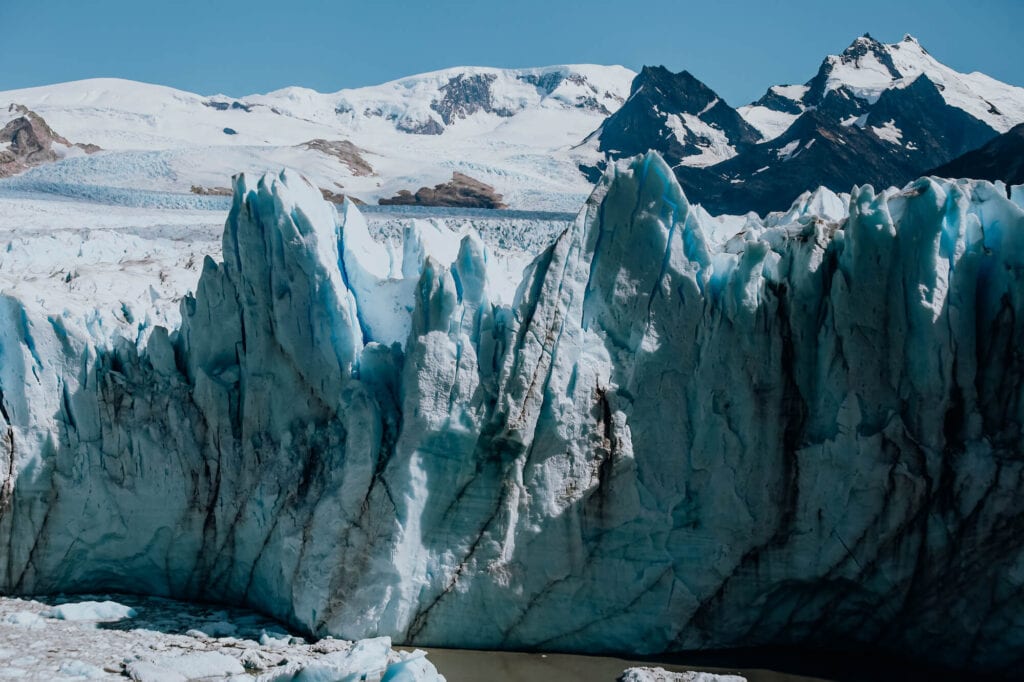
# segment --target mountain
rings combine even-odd
[[[101,593],[126,586],[142,593],[250,606],[316,637],[393,637],[402,644],[462,648],[614,652],[631,657],[702,648],[799,646],[895,652],[928,663],[1012,676],[1019,668],[1024,584],[1024,464],[1020,444],[1024,327],[1024,209],[988,182],[919,180],[904,191],[855,189],[844,203],[822,191],[806,197],[787,214],[743,219],[742,228],[717,237],[719,222],[689,203],[663,159],[653,152],[609,171],[575,220],[512,276],[496,243],[527,231],[458,234],[418,220],[393,244],[375,240],[361,211],[348,201],[340,213],[295,173],[237,178],[220,252],[197,263],[179,256],[192,245],[149,235],[59,230],[28,245],[23,231],[0,256],[5,264],[27,252],[30,277],[6,268],[0,314],[0,593]],[[177,285],[180,316],[168,326],[153,323],[156,293]],[[500,299],[494,286],[511,275],[515,297]],[[105,250],[104,272],[84,262]],[[109,285],[78,290],[80,279]],[[60,277],[39,269],[50,258]]]
[[[663,69],[645,69],[633,82],[630,99],[592,135],[606,163],[650,147],[665,156],[687,194],[713,213],[741,214],[750,211],[761,213],[786,209],[802,193],[823,185],[834,191],[847,191],[855,185],[899,186],[956,157],[982,145],[1024,119],[1024,89],[1007,85],[978,73],[961,74],[939,63],[911,36],[888,46],[866,35],[855,40],[843,53],[825,57],[816,74],[803,85],[772,85],[758,101],[735,110],[724,104],[709,88],[686,72],[674,76]],[[679,121],[690,121],[708,128],[701,137]]]
[[[879,188],[901,186],[955,155],[977,147],[998,135],[991,127],[959,108],[949,105],[927,75],[922,74],[904,87],[883,91],[875,102],[869,106],[845,89],[830,90],[820,103],[799,115],[783,134],[749,149],[746,153],[716,165],[703,174],[677,168],[683,186],[713,212],[736,213],[752,210],[761,213],[786,209],[800,193],[824,186],[836,191],[847,191],[855,185],[870,184]]]
[[[1003,182],[1009,185],[1024,184],[1024,123],[1015,127],[981,147],[965,154],[943,165],[932,170],[928,174],[942,177],[971,178]]]
[[[0,106],[24,105],[67,139],[95,143],[105,150],[88,158],[62,160],[31,170],[18,183],[98,185],[183,192],[221,188],[237,171],[262,172],[284,166],[298,168],[331,194],[348,194],[367,202],[447,182],[455,171],[490,186],[510,204],[522,208],[563,210],[580,204],[592,186],[578,174],[569,149],[624,102],[634,73],[621,67],[575,65],[527,69],[457,68],[413,76],[380,85],[325,93],[295,87],[246,97],[205,96],[165,87],[115,79],[94,79],[0,93]],[[345,145],[360,150],[356,168],[333,152]]]
[[[0,142],[0,171],[8,188],[85,195],[98,188],[209,194],[230,194],[226,179],[238,171],[258,173],[286,166],[299,169],[335,202],[347,197],[361,203],[445,203],[568,212],[582,202],[609,163],[654,150],[664,157],[687,194],[714,214],[783,211],[802,193],[823,185],[835,192],[848,192],[854,185],[899,186],[985,144],[1024,120],[1024,90],[977,73],[961,74],[939,62],[911,37],[886,45],[865,34],[839,54],[827,56],[804,85],[772,85],[758,101],[735,109],[689,71],[674,73],[661,66],[644,67],[638,74],[621,67],[574,65],[526,69],[460,67],[413,76],[378,85],[326,93],[296,87],[242,97],[206,96],[160,86],[106,78],[0,93],[0,107],[32,112],[39,138],[57,134],[50,151],[38,150],[25,133],[15,147],[13,127]],[[477,190],[459,192],[452,178]]]
[[[801,113],[811,108],[820,107],[831,93],[839,91],[846,95],[847,105],[844,115],[866,113],[886,92],[905,88],[923,75],[936,85],[947,105],[960,109],[998,132],[1004,132],[1017,123],[1024,121],[1024,88],[1008,85],[977,72],[967,74],[959,73],[936,60],[915,38],[907,34],[899,43],[883,44],[867,34],[855,40],[842,54],[826,56],[814,77],[802,86],[772,86],[759,101],[739,109],[742,115],[769,138],[777,136]]]
[[[626,102],[588,139],[596,142],[598,151],[610,159],[625,158],[655,150],[672,163],[698,167],[708,166],[733,157],[746,150],[761,139],[760,133],[713,91],[687,71],[675,74],[660,66],[643,68],[633,81]]]

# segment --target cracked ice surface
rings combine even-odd
[[[847,198],[819,191],[769,219],[714,220],[688,203],[663,161],[654,154],[611,170],[572,225],[530,263],[510,297],[488,245],[471,231],[445,248],[430,247],[422,234],[397,253],[367,239],[356,208],[347,207],[343,224],[314,188],[293,174],[237,179],[221,260],[205,259],[196,293],[181,300],[181,326],[100,344],[12,294],[0,300],[0,475],[0,590],[22,593],[112,589],[255,606],[307,633],[449,646],[650,653],[706,647],[808,644],[876,646],[956,666],[1011,670],[1024,646],[1024,507],[1022,442],[1024,217],[1019,197],[988,183],[921,180],[902,190],[855,189]]]

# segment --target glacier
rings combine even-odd
[[[442,258],[421,239],[407,239],[400,254],[374,241],[355,205],[337,214],[315,187],[294,173],[236,177],[220,262],[207,257],[194,293],[181,300],[181,326],[98,339],[31,300],[7,291],[0,307],[0,593],[24,594],[113,590],[251,606],[314,636],[379,637],[415,645],[650,654],[691,649],[789,645],[867,647],[975,670],[1010,671],[1024,652],[1024,475],[1021,428],[1024,381],[1024,197],[1018,187],[924,178],[900,190],[807,194],[787,214],[741,220],[738,233],[720,238],[723,226],[687,200],[664,161],[653,153],[610,168],[573,224],[529,263],[511,296],[490,247],[471,230]]]

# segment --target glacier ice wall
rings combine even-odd
[[[722,246],[706,236],[706,214],[689,205],[665,163],[654,153],[608,173],[578,217],[526,270],[512,306],[494,302],[486,246],[470,233],[450,264],[407,244],[400,272],[384,264],[355,207],[347,207],[341,225],[315,189],[294,174],[237,179],[220,264],[207,258],[197,290],[182,303],[182,328],[101,347],[68,331],[59,320],[10,295],[0,299],[0,591],[22,593],[114,589],[251,605],[313,633],[355,638],[384,635],[417,644],[649,653],[707,647],[808,644],[878,647],[957,666],[1009,670],[1024,652],[1024,406],[1024,210],[997,185],[923,179],[898,192],[855,188],[843,219],[814,195],[780,222],[751,224]]]

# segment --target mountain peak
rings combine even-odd
[[[674,165],[707,166],[735,156],[739,151],[759,141],[761,135],[709,87],[687,70],[675,73],[663,66],[644,66],[633,82],[628,100],[617,112],[605,120],[597,134],[599,142],[598,150],[613,158],[632,156],[654,148]]]
[[[664,100],[660,110],[675,113],[686,113],[698,115],[712,106],[720,99],[716,93],[702,81],[686,70],[674,73],[663,65],[657,66],[644,66],[632,83],[630,97],[638,96],[642,92],[647,93],[647,97],[653,100]]]

